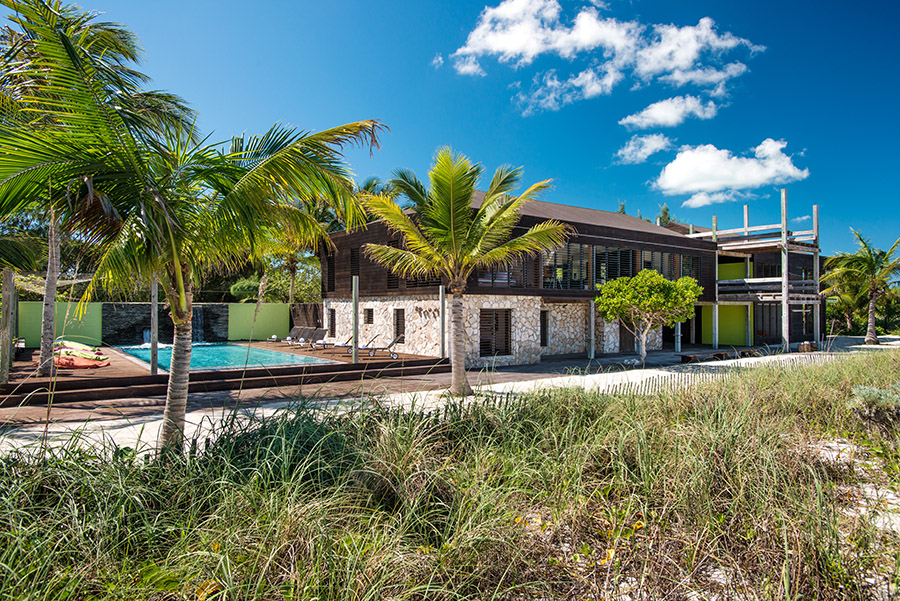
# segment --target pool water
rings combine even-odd
[[[190,371],[244,368],[256,368],[261,367],[324,364],[331,364],[337,362],[328,360],[265,349],[250,347],[244,345],[228,343],[194,343],[192,346]],[[129,346],[119,346],[118,349],[147,363],[150,363],[150,344]],[[158,344],[158,367],[168,371],[171,363],[172,345]]]

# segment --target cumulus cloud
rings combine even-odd
[[[623,77],[620,72],[613,70],[603,72],[589,68],[563,81],[558,78],[555,70],[551,70],[535,78],[532,87],[527,91],[521,91],[516,94],[515,100],[522,109],[524,116],[543,110],[557,110],[563,106],[584,98],[591,98],[596,96],[609,94],[615,85]]]
[[[792,158],[783,152],[787,143],[768,138],[754,149],[752,157],[735,156],[731,151],[708,144],[694,147],[686,146],[681,148],[675,158],[665,166],[656,181],[654,186],[667,195],[686,194],[694,195],[682,206],[695,207],[736,199],[738,191],[753,189],[768,185],[777,185],[804,179],[809,175],[809,169],[800,169],[793,164]]]
[[[439,69],[444,63],[443,57],[441,53],[437,53],[432,59],[431,64],[435,69]]]
[[[642,163],[653,154],[667,149],[671,147],[671,140],[666,136],[662,134],[652,134],[643,136],[634,135],[616,154],[617,160],[623,164],[635,164]]]
[[[498,5],[485,8],[462,46],[451,55],[454,68],[459,74],[483,76],[485,71],[480,61],[490,56],[517,69],[532,64],[537,57],[551,54],[571,61],[583,55],[590,60],[590,66],[572,75],[560,78],[550,71],[537,74],[534,80],[539,83],[529,93],[533,98],[520,103],[526,112],[540,108],[554,110],[570,102],[609,93],[630,72],[640,85],[655,78],[677,86],[691,85],[710,90],[713,94],[724,95],[726,81],[744,74],[746,66],[737,60],[723,66],[725,54],[740,47],[751,54],[764,49],[729,32],[719,33],[713,20],[707,17],[692,25],[681,27],[670,24],[645,24],[601,16],[601,11],[606,9],[605,3],[594,0],[579,9],[573,17],[566,17],[558,0],[503,0]]]
[[[632,129],[645,129],[653,127],[670,127],[680,125],[689,117],[694,117],[705,120],[713,118],[717,112],[717,107],[713,101],[703,102],[699,97],[689,96],[678,96],[653,103],[638,113],[630,115],[620,120],[619,124]]]
[[[791,221],[795,223],[802,223],[811,220],[811,216],[809,215],[804,215],[792,219]]]
[[[696,193],[682,203],[681,207],[692,208],[697,208],[714,204],[723,203],[747,198],[749,196],[735,191],[725,191],[723,192],[710,193],[704,192]]]

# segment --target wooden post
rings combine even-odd
[[[813,220],[814,242],[816,250],[813,254],[813,279],[815,283],[816,293],[819,294],[821,288],[820,281],[819,241],[819,205],[813,205]],[[818,348],[821,343],[821,316],[822,302],[820,300],[813,305],[813,318],[814,340]]]
[[[158,308],[158,280],[154,275],[151,284],[150,321],[150,373],[155,376],[158,372],[158,339],[159,331]]]
[[[719,349],[719,262],[718,247],[717,245],[715,260],[715,272],[714,276],[715,282],[715,294],[714,303],[712,311],[712,345],[714,349]],[[717,244],[717,216],[713,214],[712,221],[712,241]]]
[[[440,358],[446,358],[446,291],[445,286],[441,285],[439,288],[439,336]]]
[[[690,343],[694,346],[696,343],[696,322],[697,318],[696,313],[696,308],[695,310],[695,315],[690,321]]]
[[[747,304],[746,327],[746,346],[753,346],[753,303],[751,302]]]
[[[352,317],[351,321],[352,327],[352,361],[355,365],[359,360],[359,276],[355,274],[352,278]]]
[[[749,235],[749,205],[745,204],[743,208],[744,233],[745,237]],[[745,258],[745,278],[749,279],[751,276],[750,255],[748,254]]]
[[[790,315],[789,292],[789,257],[787,231],[787,202],[786,189],[782,188],[781,193],[781,243],[782,265],[782,340],[783,353],[790,353]]]
[[[8,384],[10,375],[10,367],[12,356],[12,306],[14,279],[12,269],[6,266],[2,271],[2,307],[2,316],[0,316],[0,384]]]

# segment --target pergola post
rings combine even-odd
[[[158,344],[159,330],[158,307],[158,280],[154,274],[151,282],[150,321],[150,374],[154,376],[158,374]]]
[[[814,243],[816,251],[813,254],[813,278],[816,289],[816,294],[819,295],[820,285],[819,239],[819,205],[813,205],[813,221]],[[821,343],[821,310],[822,308],[821,299],[813,305],[813,318],[814,340],[818,348]]]
[[[716,246],[715,271],[714,277],[715,281],[715,297],[712,312],[712,345],[715,350],[719,348],[719,259],[718,246]],[[712,221],[712,242],[717,244],[717,216],[713,214]]]
[[[682,322],[676,322],[675,327],[675,353],[681,353],[682,349]]]
[[[359,362],[359,275],[352,275],[352,316],[351,320],[352,328],[352,362],[355,364]]]
[[[786,189],[782,188],[781,193],[781,244],[782,266],[782,292],[781,296],[782,312],[782,342],[783,352],[790,353],[790,308],[789,295],[790,291],[789,286],[789,258],[787,224],[787,202]]]
[[[596,308],[593,299],[588,303],[588,312],[589,316],[588,320],[589,324],[589,344],[587,354],[587,358],[592,361],[595,357],[596,316]]]
[[[6,266],[2,271],[2,317],[0,317],[0,384],[8,384],[10,375],[10,367],[12,356],[12,313],[14,277],[12,269]]]
[[[439,336],[440,358],[446,358],[446,301],[445,286],[441,285],[439,288]]]

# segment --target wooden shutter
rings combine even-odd
[[[364,322],[366,325],[370,325],[374,323],[374,310],[371,308],[365,308],[364,311]]]
[[[326,292],[335,292],[335,258],[334,253],[329,253],[326,257]]]
[[[333,338],[336,336],[336,310],[332,308],[333,309],[329,309],[329,336]]]
[[[548,311],[543,309],[540,313],[540,322],[539,326],[540,332],[540,346],[544,347],[548,346]]]
[[[403,344],[405,341],[405,309],[394,309],[394,335],[395,339],[398,339],[398,344]]]
[[[399,288],[399,278],[392,270],[387,270],[387,274],[386,285],[387,289],[391,290],[395,290]],[[388,241],[387,246],[395,248],[399,248],[399,243],[396,241]]]
[[[479,346],[480,356],[511,355],[511,309],[481,309],[480,314],[480,335]]]
[[[360,248],[351,248],[349,252],[350,276],[359,276],[360,272]]]

